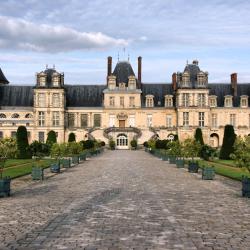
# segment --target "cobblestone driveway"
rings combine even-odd
[[[177,169],[173,166],[141,151],[109,151],[104,154],[43,182],[28,185],[24,188],[15,192],[11,198],[0,199],[0,249],[110,249],[114,250],[127,249],[250,249],[250,200],[240,197],[239,185],[229,184],[218,178],[214,181],[202,181],[199,175],[187,173],[185,169]]]

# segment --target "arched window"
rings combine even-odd
[[[11,118],[19,118],[21,116],[19,114],[15,113],[13,114],[12,114]]]
[[[29,113],[25,115],[25,118],[33,118],[33,115]]]
[[[3,118],[1,119],[6,118],[6,115],[2,113],[0,114],[0,118]]]

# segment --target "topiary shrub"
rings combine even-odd
[[[212,157],[213,157],[216,151],[216,149],[215,149],[210,146],[206,144],[205,144],[201,146],[200,153],[200,157],[204,159],[204,160],[208,160]]]
[[[16,139],[18,152],[17,157],[20,159],[28,159],[32,156],[29,150],[28,151],[29,146],[28,139],[27,131],[26,127],[22,126],[19,126],[17,130]]]
[[[231,125],[226,125],[224,131],[223,143],[221,148],[220,155],[219,159],[226,159],[224,160],[230,159],[230,154],[233,154],[234,152],[234,147],[233,147],[235,142],[236,136],[235,132],[234,131],[234,127]]]
[[[76,141],[76,137],[74,133],[72,131],[69,135],[68,140],[68,142],[75,142]]]
[[[201,128],[197,128],[195,132],[195,135],[194,135],[196,142],[200,143],[201,146],[204,145],[204,142]]]
[[[110,139],[109,142],[109,146],[111,150],[115,150],[115,145],[116,147],[115,141],[112,139]]]
[[[133,149],[137,149],[137,140],[133,139],[134,140],[131,140],[130,144],[132,148]]]
[[[32,156],[33,156],[41,157],[49,155],[49,146],[46,144],[38,141],[34,141],[29,145],[29,149],[30,151]]]
[[[57,139],[56,132],[52,130],[50,131],[49,132],[47,136],[46,144],[47,144],[51,147],[53,144],[57,142]]]

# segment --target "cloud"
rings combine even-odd
[[[124,39],[118,39],[104,34],[100,32],[80,32],[74,29],[63,26],[54,26],[42,24],[40,25],[20,19],[3,16],[0,16],[0,48],[5,49],[27,50],[39,52],[47,52],[54,53],[80,50],[101,49],[106,49],[112,47],[120,47],[128,45],[129,41]]]

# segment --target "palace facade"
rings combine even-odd
[[[71,132],[75,134],[77,141],[95,138],[107,142],[111,137],[115,140],[118,148],[125,149],[129,147],[129,142],[134,138],[141,144],[151,138],[167,139],[177,133],[181,140],[193,136],[197,127],[202,128],[204,141],[212,146],[217,147],[222,144],[224,129],[225,125],[230,124],[234,126],[236,134],[242,136],[250,134],[250,110],[249,106],[250,84],[238,84],[236,73],[231,74],[231,82],[227,84],[208,84],[208,72],[202,71],[196,59],[190,64],[186,65],[183,72],[172,73],[172,83],[143,83],[142,78],[142,58],[138,57],[137,77],[129,61],[118,61],[112,72],[112,58],[108,56],[106,83],[102,85],[70,85],[64,83],[64,74],[59,72],[54,68],[48,68],[36,74],[36,86],[30,86],[10,85],[0,68],[0,138],[7,137],[14,137],[18,126],[23,125],[27,127],[29,140],[45,141],[50,130],[55,130],[58,142],[66,142]]]

